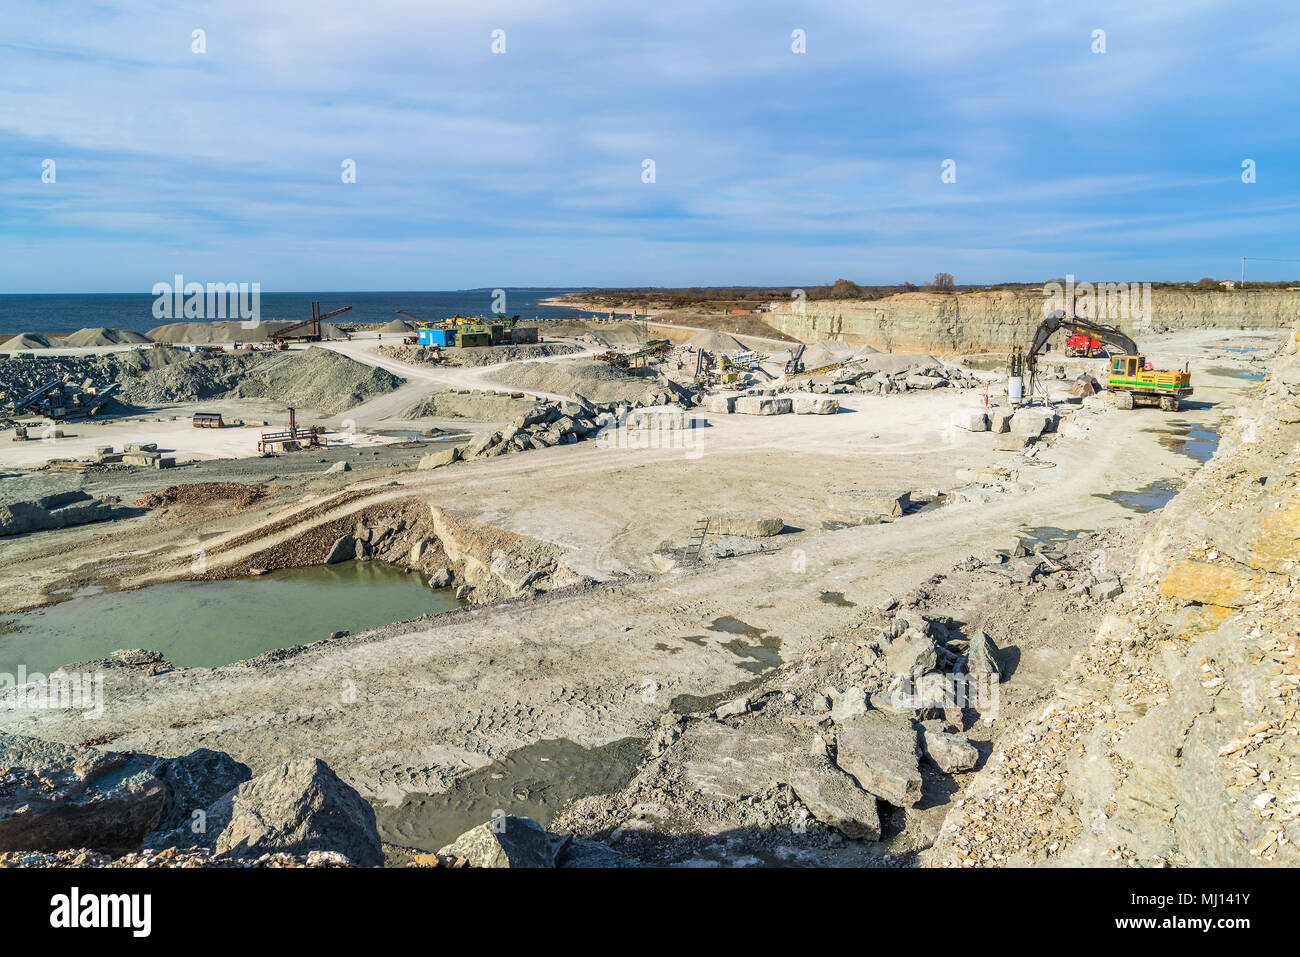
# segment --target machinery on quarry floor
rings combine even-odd
[[[259,453],[273,452],[277,450],[286,452],[300,450],[306,448],[318,448],[328,445],[327,440],[320,434],[322,430],[318,425],[302,429],[297,425],[295,408],[289,406],[288,411],[289,425],[287,430],[261,433],[258,444]]]
[[[89,418],[99,413],[119,389],[119,383],[94,384],[89,378],[79,385],[54,379],[26,395],[11,401],[11,413],[37,412],[52,420],[59,421],[75,418]]]
[[[278,350],[288,349],[288,342],[292,340],[307,342],[320,342],[323,337],[322,323],[324,320],[351,310],[351,305],[322,314],[319,301],[312,301],[311,306],[312,315],[310,319],[288,326],[270,334],[268,338]]]
[[[1177,411],[1181,398],[1193,394],[1189,369],[1157,370],[1145,358],[1134,341],[1119,329],[1077,317],[1067,317],[1058,309],[1041,322],[1028,349],[1014,348],[1009,358],[1009,399],[1017,405],[1023,396],[1025,373],[1029,378],[1029,395],[1033,394],[1033,382],[1037,369],[1037,357],[1046,347],[1052,335],[1060,329],[1067,329],[1072,337],[1084,336],[1110,347],[1107,386],[1119,408],[1130,409],[1139,404],[1157,404],[1166,411]]]
[[[627,353],[622,353],[615,350],[611,350],[595,355],[595,359],[613,364],[617,366],[630,368],[644,367],[650,359],[666,357],[671,350],[671,343],[666,339],[651,339],[643,349]]]

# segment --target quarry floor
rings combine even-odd
[[[150,566],[195,542],[252,529],[291,509],[305,514],[341,489],[398,500],[413,497],[468,519],[563,547],[570,568],[604,585],[460,611],[318,646],[285,661],[253,667],[181,670],[154,677],[114,671],[105,680],[106,712],[96,722],[58,712],[0,712],[0,728],[61,741],[110,740],[113,747],[171,755],[202,747],[223,749],[259,772],[293,756],[319,756],[376,804],[395,804],[408,794],[444,790],[457,776],[540,740],[563,739],[585,749],[649,735],[673,698],[719,695],[752,679],[759,646],[788,662],[853,627],[866,609],[882,606],[970,555],[1008,547],[1035,529],[1093,530],[1120,527],[1141,515],[1114,495],[1184,481],[1200,464],[1169,438],[1189,429],[1215,430],[1225,409],[1255,383],[1242,377],[1250,354],[1224,351],[1266,345],[1284,337],[1208,330],[1165,335],[1150,350],[1159,365],[1191,363],[1197,394],[1178,414],[1146,408],[1126,412],[1096,405],[1066,414],[1067,427],[1029,462],[993,448],[993,436],[950,428],[951,413],[983,401],[977,392],[943,389],[882,397],[848,395],[838,416],[730,416],[707,413],[686,448],[603,447],[592,441],[420,472],[412,469],[428,443],[206,463],[173,472],[123,472],[90,479],[97,494],[119,487],[123,499],[174,483],[225,480],[268,484],[268,497],[243,513],[144,514],[121,521],[0,541],[0,589],[16,608],[47,601],[61,588],[145,582]],[[659,573],[654,551],[686,542],[696,518],[713,510],[779,514],[788,528],[762,552]],[[821,527],[828,488],[954,489],[988,483],[984,501],[957,502],[879,525],[831,529]],[[449,386],[491,388],[491,367],[411,377],[405,389],[357,408],[370,427],[386,426],[420,392]],[[1071,649],[1056,646],[1049,621],[1013,681],[1042,681]],[[21,480],[33,487],[74,479],[33,472]],[[742,622],[744,642],[718,632],[719,620]],[[371,364],[386,362],[355,341],[347,353]],[[324,468],[342,458],[354,472],[322,477]]]

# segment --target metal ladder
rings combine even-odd
[[[710,519],[706,517],[696,520],[691,536],[686,547],[686,555],[699,560],[710,523]]]

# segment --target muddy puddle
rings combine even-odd
[[[630,737],[588,749],[566,739],[544,740],[513,751],[497,761],[457,779],[446,793],[409,795],[401,805],[375,807],[378,831],[385,842],[428,852],[437,851],[464,832],[504,814],[530,817],[545,828],[564,805],[583,797],[620,790],[630,780],[644,753],[645,739]]]
[[[0,673],[16,674],[20,664],[29,673],[46,673],[62,665],[107,657],[122,648],[160,651],[174,666],[211,667],[326,638],[336,631],[358,632],[399,621],[458,608],[453,589],[430,590],[419,575],[409,575],[383,562],[349,562],[340,564],[279,571],[252,578],[219,581],[167,583],[140,589],[79,597],[4,619],[14,629],[0,635]]]
[[[819,600],[823,603],[832,605],[836,607],[856,607],[855,603],[846,599],[842,592],[828,591],[822,591],[819,596]]]
[[[1126,508],[1139,513],[1148,513],[1162,508],[1180,492],[1182,485],[1172,480],[1158,480],[1140,489],[1129,491],[1117,491],[1110,493],[1094,493],[1097,497],[1112,501]]]
[[[1031,551],[1040,546],[1047,546],[1054,547],[1073,541],[1079,537],[1081,530],[1068,530],[1053,526],[1041,526],[1037,527],[1026,528],[1019,538]]]
[[[1186,424],[1175,424],[1165,428],[1146,430],[1160,436],[1159,440],[1160,444],[1180,454],[1186,455],[1203,464],[1209,460],[1217,450],[1221,440],[1220,433],[1212,429],[1196,427]]]
[[[707,626],[706,630],[738,636],[721,643],[721,647],[743,660],[738,663],[740,667],[757,675],[781,666],[784,662],[779,653],[781,642],[779,638],[767,634],[765,630],[754,627],[736,618],[720,617]]]
[[[1246,380],[1261,381],[1266,378],[1267,373],[1263,371],[1256,371],[1249,369],[1226,367],[1210,367],[1205,370],[1207,374]]]

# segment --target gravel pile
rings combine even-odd
[[[0,343],[0,349],[7,350],[30,350],[51,348],[60,343],[48,336],[32,333],[22,333],[14,336]]]
[[[580,394],[597,403],[628,401],[635,399],[657,384],[657,378],[652,374],[641,374],[636,370],[627,370],[603,361],[580,359],[564,363],[541,362],[526,362],[503,369],[494,377],[502,384],[530,390],[568,396]]]
[[[425,418],[463,418],[471,420],[494,421],[510,419],[531,409],[535,402],[532,397],[521,395],[506,395],[466,390],[437,392],[427,396],[406,412],[406,417],[414,419]]]
[[[207,322],[197,321],[174,322],[150,329],[147,335],[150,340],[172,344],[219,344],[235,342],[253,342],[266,340],[271,333],[296,324],[298,320],[266,320],[251,328],[237,320]],[[328,339],[336,339],[344,337],[332,323],[322,323],[322,335]]]
[[[88,327],[71,334],[64,339],[62,345],[69,347],[93,347],[132,344],[147,344],[152,341],[146,336],[135,331],[104,327]]]
[[[123,397],[134,404],[151,405],[222,398],[266,398],[290,406],[308,407],[325,416],[340,413],[372,397],[392,392],[405,381],[382,369],[370,367],[328,350],[312,347],[304,352],[267,352],[197,355],[187,361],[145,374],[123,386]]]
[[[751,350],[745,344],[730,334],[714,331],[698,333],[687,342],[697,350],[701,349],[712,353],[735,354],[744,353]]]
[[[859,353],[856,357],[839,368],[820,375],[801,377],[774,387],[773,392],[808,391],[818,393],[841,394],[856,392],[885,395],[896,392],[922,391],[945,387],[964,388],[979,388],[985,383],[966,368],[946,365],[928,354],[880,353]],[[805,360],[805,367],[817,367]]]
[[[597,322],[587,323],[569,320],[547,320],[538,322],[539,334],[547,338],[583,338],[601,343],[612,348],[628,349],[644,345],[647,330],[643,324],[629,321],[615,322]]]
[[[154,370],[189,359],[189,355],[170,349],[142,349],[95,356],[35,356],[28,358],[0,357],[0,403],[23,396],[54,379],[79,384],[88,378],[98,383],[108,380],[125,382]]]
[[[179,504],[190,506],[208,505],[220,502],[234,509],[242,509],[265,497],[265,486],[228,482],[204,482],[170,486],[159,492],[151,493],[137,499],[133,504],[139,508],[154,509]]]

